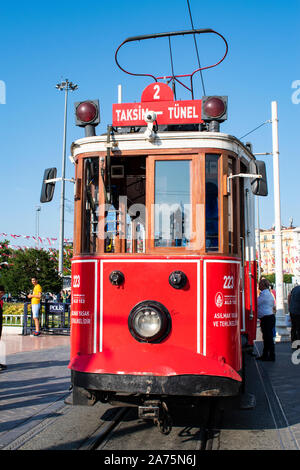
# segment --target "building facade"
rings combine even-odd
[[[292,282],[300,284],[300,227],[294,227],[292,226],[287,228],[283,226],[281,231],[282,237],[283,273],[286,274],[290,274],[294,277]],[[260,235],[258,239],[258,232],[256,229],[256,244],[257,258],[259,261],[261,274],[270,274],[275,273],[275,233],[274,229],[260,229]],[[260,240],[260,244],[259,246],[258,240]]]

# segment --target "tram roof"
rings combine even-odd
[[[192,148],[199,149],[203,148],[208,149],[218,149],[232,152],[247,161],[256,159],[247,146],[234,136],[228,134],[217,132],[197,132],[193,131],[189,132],[184,132],[158,132],[154,141],[149,141],[143,133],[114,134],[111,138],[112,145],[112,157],[115,150],[116,152],[128,151],[141,151],[157,149],[158,150]],[[107,148],[107,134],[96,136],[92,136],[79,139],[73,142],[71,146],[71,154],[75,157],[80,154],[88,152],[106,152]]]

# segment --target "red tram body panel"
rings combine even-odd
[[[71,369],[81,372],[138,375],[153,375],[164,376],[193,374],[198,375],[222,376],[239,382],[241,379],[237,372],[241,370],[240,339],[240,262],[235,259],[213,259],[203,258],[181,259],[168,257],[139,259],[113,258],[73,260],[72,268],[73,288],[71,318],[72,332]],[[131,335],[128,328],[128,314],[136,304],[149,299],[154,299],[166,306],[172,318],[172,329],[167,339],[158,344],[139,343]],[[168,282],[170,272],[181,269],[187,276],[189,282],[183,290],[174,290]],[[126,282],[121,286],[113,286],[109,281],[109,275],[115,269],[122,270]]]

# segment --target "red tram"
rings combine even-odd
[[[75,168],[75,210],[74,255],[72,263],[71,355],[69,366],[72,373],[73,404],[92,404],[98,400],[138,405],[141,416],[160,420],[170,401],[193,400],[210,396],[230,396],[238,394],[242,383],[242,350],[245,345],[252,345],[256,332],[256,276],[254,202],[255,196],[268,194],[264,164],[256,160],[249,144],[244,144],[235,137],[219,132],[220,123],[227,119],[227,98],[223,96],[206,96],[200,100],[194,99],[192,78],[197,70],[190,77],[191,100],[177,101],[172,87],[158,80],[165,78],[170,82],[182,84],[183,76],[157,77],[143,91],[140,102],[113,104],[113,123],[104,135],[95,135],[95,127],[99,121],[99,110],[97,101],[75,103],[77,124],[85,128],[86,136],[73,143],[71,150]],[[194,30],[128,38],[122,45],[131,41],[183,34],[216,33],[226,42],[224,38],[213,30]]]

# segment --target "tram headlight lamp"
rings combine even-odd
[[[135,316],[133,322],[133,327],[136,332],[141,336],[146,338],[150,338],[156,335],[160,331],[161,327],[161,322],[162,324],[161,318],[158,312],[152,308],[140,310]]]
[[[227,102],[228,98],[225,96],[203,96],[202,99],[202,108],[201,117],[203,121],[210,121],[215,120],[221,122],[227,119]]]
[[[144,301],[135,306],[130,313],[128,320],[128,324],[130,332],[137,341],[153,343],[161,342],[169,333],[171,328],[171,318],[166,308],[158,302],[154,301]]]

